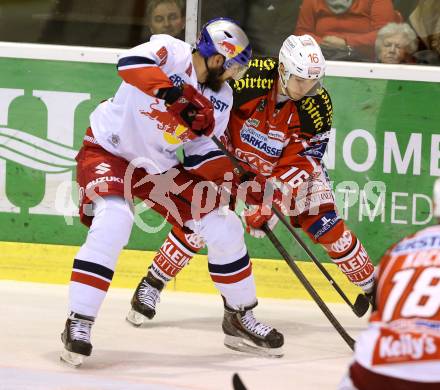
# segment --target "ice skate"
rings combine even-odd
[[[92,345],[90,342],[90,336],[91,328],[94,322],[94,318],[71,312],[66,322],[64,331],[61,335],[61,339],[64,344],[65,349],[61,352],[60,359],[63,361],[73,366],[77,367],[82,364],[84,357],[90,356],[92,349]]]
[[[151,272],[148,272],[147,276],[143,278],[137,287],[131,301],[132,308],[127,315],[126,320],[134,326],[138,327],[142,325],[145,321],[150,320],[156,315],[156,305],[160,300],[160,294],[165,284],[160,280],[153,276]]]
[[[262,356],[273,357],[283,357],[282,347],[284,343],[284,336],[275,329],[256,320],[251,310],[236,311],[226,307],[222,326],[225,336],[224,343],[226,347],[238,351],[250,353]]]

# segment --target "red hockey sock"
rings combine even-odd
[[[204,245],[203,241],[198,235],[185,233],[178,227],[174,227],[161,247],[155,256],[149,270],[155,277],[166,283],[178,274],[193,257]]]

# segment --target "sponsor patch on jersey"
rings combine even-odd
[[[226,103],[215,97],[211,95],[210,98],[212,104],[215,110],[222,112],[227,108],[230,106]]]
[[[427,249],[440,249],[440,236],[435,235],[433,236],[424,236],[406,240],[396,246],[392,251],[393,254],[398,254],[406,252],[412,252]]]
[[[409,332],[397,332],[385,328],[381,328],[379,337],[377,340],[373,354],[372,365],[395,364],[411,362],[431,361],[440,359],[440,338],[423,333]]]
[[[235,155],[238,159],[247,163],[256,171],[265,176],[271,175],[274,165],[255,154],[250,152],[241,150],[240,148],[235,148]]]
[[[262,133],[254,128],[244,125],[240,132],[241,140],[254,148],[271,157],[278,157],[281,155],[283,146],[282,143],[276,140],[269,139],[267,135]]]
[[[322,217],[309,227],[308,231],[313,235],[315,239],[318,239],[330,230],[340,221],[340,217],[336,214],[335,210],[324,214]]]
[[[156,53],[156,54],[160,60],[159,66],[163,66],[166,62],[167,61],[168,53],[167,49],[165,47],[161,47]]]
[[[101,177],[93,180],[88,183],[85,188],[86,188],[86,190],[90,189],[90,188],[102,183],[107,182],[116,182],[122,184],[123,184],[123,179],[118,177],[112,176],[104,176],[106,177]]]
[[[326,150],[327,144],[327,142],[321,142],[323,143],[313,145],[298,154],[303,157],[307,156],[319,159],[320,160],[322,159]]]
[[[328,142],[330,137],[330,131],[324,131],[326,132],[319,133],[310,138],[310,142],[314,143],[317,142]]]
[[[173,84],[178,87],[182,86],[185,82],[185,80],[180,76],[176,74],[174,74],[169,77]]]
[[[245,124],[251,127],[254,127],[255,128],[259,126],[260,122],[258,119],[252,118],[250,118],[246,120]]]
[[[107,140],[116,147],[120,144],[120,139],[119,135],[113,133],[113,134],[110,135]]]
[[[274,130],[270,130],[268,133],[268,138],[282,142],[286,141],[285,140],[285,135],[283,132]]]

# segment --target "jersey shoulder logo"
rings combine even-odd
[[[167,61],[168,56],[168,52],[166,48],[163,45],[156,53],[156,54],[160,60],[159,66],[163,66]]]

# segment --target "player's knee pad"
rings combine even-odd
[[[94,261],[107,266],[113,269],[120,252],[128,242],[131,232],[133,221],[133,214],[127,201],[121,197],[115,196],[110,196],[103,198],[99,198],[94,201],[94,217],[87,238],[86,242],[82,247],[77,257],[81,259]]]
[[[244,240],[244,230],[241,222],[239,218],[236,214],[229,210],[222,212],[216,210],[202,217],[198,222],[192,221],[188,225],[193,231],[201,235],[206,243],[208,248],[208,256],[210,259],[219,259],[223,262],[233,261],[244,256],[247,252]]]

